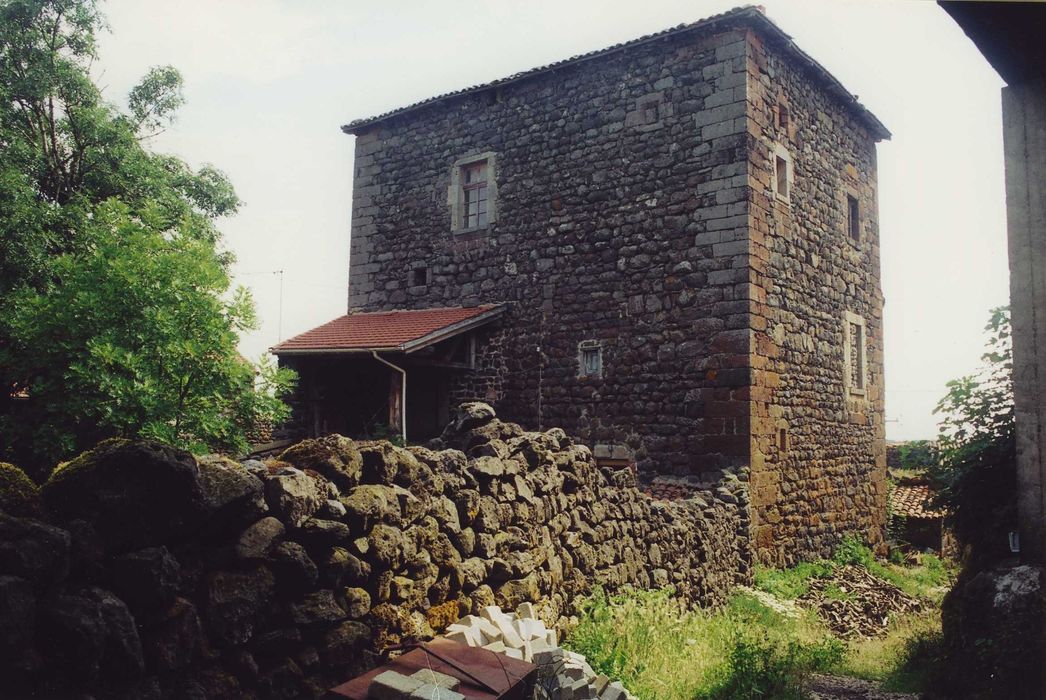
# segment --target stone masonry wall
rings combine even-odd
[[[633,472],[598,469],[589,451],[557,429],[532,434],[496,419],[488,405],[465,405],[434,449],[395,447],[386,442],[357,443],[336,435],[295,444],[274,461],[237,463],[223,458],[202,459],[155,443],[107,442],[57,470],[38,496],[8,467],[1,469],[0,530],[0,669],[5,695],[66,698],[71,693],[112,698],[310,698],[370,667],[388,645],[429,637],[462,615],[494,603],[510,609],[532,600],[547,623],[561,621],[591,586],[673,586],[687,602],[721,603],[733,585],[749,580],[745,483],[726,484],[717,499],[656,503],[635,489]]]
[[[756,549],[764,562],[782,564],[828,554],[845,534],[857,534],[873,545],[883,542],[887,498],[884,428],[882,296],[879,281],[879,247],[875,139],[847,110],[781,56],[777,49],[750,33],[747,46],[751,195],[750,226],[753,348],[752,425],[752,523]],[[865,320],[867,387],[863,393],[852,392],[847,386],[846,311]],[[775,149],[783,149],[792,162],[793,174],[787,203],[775,195]],[[847,225],[847,193],[859,200],[860,239],[853,240]]]
[[[530,428],[559,426],[587,443],[628,443],[642,471],[682,475],[747,465],[749,448],[747,394],[750,333],[747,317],[745,33],[723,27],[715,36],[694,32],[671,36],[486,92],[449,99],[362,129],[357,136],[353,205],[349,307],[367,311],[504,302],[512,307],[501,323],[511,334],[502,348],[504,364],[487,385],[468,384],[457,395],[492,400],[499,413]],[[496,156],[497,220],[483,230],[454,233],[447,194],[456,161],[483,152]],[[583,340],[601,344],[604,370],[601,378],[579,378],[578,347]],[[412,272],[419,264],[429,268],[423,285]]]

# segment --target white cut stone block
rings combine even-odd
[[[480,640],[482,645],[501,640],[502,636],[500,629],[488,620],[481,618],[477,618],[476,624],[476,628],[482,635],[484,639]]]
[[[523,655],[523,660],[529,663],[533,661],[533,650],[531,642],[528,640],[524,640],[523,645],[521,648],[521,651]]]
[[[368,692],[368,697],[377,700],[401,700],[423,685],[418,680],[394,671],[389,670],[378,674],[371,682]]]
[[[433,684],[423,684],[412,692],[408,697],[411,700],[465,700],[465,696],[447,688]]]
[[[500,631],[502,640],[507,647],[514,649],[520,649],[523,644],[523,640],[520,636],[511,622],[504,619],[499,619],[493,622],[494,626]]]
[[[608,685],[600,696],[600,700],[626,700],[627,696],[627,693],[620,682],[614,681]]]
[[[487,606],[480,611],[480,617],[481,617],[493,623],[506,616],[499,606],[493,605],[495,606]]]
[[[520,649],[510,647],[505,649],[504,655],[517,659],[522,660],[524,655]]]
[[[558,641],[556,632],[555,628],[547,630],[545,639],[549,646],[554,647],[558,647]]]
[[[517,606],[516,613],[520,618],[527,619],[537,619],[537,614],[532,602],[525,602]]]
[[[485,645],[483,648],[496,653],[505,653],[506,647],[503,642],[499,641],[495,641]]]
[[[417,671],[410,676],[425,684],[430,684],[453,690],[460,684],[460,680],[452,676],[426,668]]]

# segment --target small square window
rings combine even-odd
[[[652,100],[644,102],[641,106],[642,118],[644,124],[654,124],[660,120],[660,113],[659,102]]]
[[[579,347],[579,377],[601,377],[603,369],[602,362],[602,348],[597,344],[586,342]]]
[[[417,267],[411,270],[411,282],[412,286],[422,286],[428,284],[428,267]]]
[[[852,195],[847,195],[847,230],[850,237],[853,241],[860,241],[861,237],[860,208],[858,198]]]

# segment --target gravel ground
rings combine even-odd
[[[812,679],[810,690],[814,700],[918,700],[918,695],[914,694],[885,692],[878,689],[877,684],[867,681],[845,677],[818,675]]]

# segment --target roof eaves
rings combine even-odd
[[[363,129],[391,118],[454,98],[464,96],[507,85],[546,73],[679,34],[737,21],[750,20],[780,40],[786,49],[824,79],[830,90],[856,111],[878,140],[887,140],[892,136],[886,126],[866,108],[822,65],[798,47],[794,40],[758,7],[750,5],[734,9],[687,24],[683,24],[632,40],[517,73],[504,78],[431,97],[372,117],[357,119],[342,126],[341,130],[347,134],[356,134]]]
[[[425,335],[401,344],[397,349],[408,354],[422,349],[436,343],[485,324],[503,313],[507,309],[502,305],[497,305],[477,315],[435,330]]]

